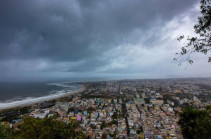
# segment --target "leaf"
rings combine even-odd
[[[189,60],[187,61],[191,64],[193,64],[193,60]]]
[[[187,50],[183,47],[180,49],[182,49],[182,53],[185,54],[186,54]]]
[[[179,41],[181,41],[184,37],[184,35],[183,35],[178,38],[176,39]]]
[[[208,62],[211,62],[211,57],[209,57],[208,60]]]

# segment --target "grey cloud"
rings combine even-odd
[[[90,2],[80,1],[64,1],[64,3],[56,0],[43,2],[39,0],[31,2],[22,0],[20,1],[8,0],[10,1],[2,1],[0,5],[2,22],[0,26],[2,31],[0,35],[1,41],[1,58],[9,57],[18,58],[32,58],[41,57],[54,60],[69,61],[92,57],[101,53],[112,47],[125,42],[132,31],[138,28],[144,30],[148,27],[156,25],[156,18],[160,18],[163,22],[185,10],[195,2],[194,0],[178,1],[172,1],[166,0],[161,2],[159,1],[121,1],[94,1]]]
[[[139,40],[134,39],[132,36],[137,29],[141,32],[138,34],[142,37],[153,27],[163,25],[174,17],[186,11],[194,5],[198,1],[194,0],[151,0],[147,1],[141,0],[93,0],[89,1],[85,0],[65,0],[61,1],[57,0],[36,0],[32,1],[24,0],[17,1],[13,0],[8,0],[4,1],[0,1],[0,54],[0,61],[15,60],[23,60],[27,59],[32,60],[41,59],[53,62],[83,62],[77,65],[68,65],[67,72],[81,72],[95,70],[99,67],[107,65],[113,60],[109,58],[101,60],[104,53],[120,45],[138,43]],[[144,42],[145,46],[152,47],[153,42],[160,38],[157,36]]]

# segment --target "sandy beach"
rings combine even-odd
[[[45,101],[56,100],[70,96],[77,94],[79,94],[85,91],[86,90],[86,86],[82,84],[82,88],[69,93],[64,94],[60,95],[55,95],[57,94],[49,96],[45,96],[37,98],[32,98],[27,100],[21,101],[15,101],[10,103],[9,101],[9,103],[5,103],[0,106],[0,111],[7,109],[20,108],[22,107],[34,105],[34,104],[43,102]]]

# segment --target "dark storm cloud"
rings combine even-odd
[[[0,6],[1,11],[0,14],[1,20],[0,25],[1,31],[0,35],[1,59],[8,58],[37,58],[35,57],[48,58],[54,60],[72,60],[83,59],[89,57],[93,57],[118,44],[125,42],[132,31],[138,28],[145,30],[152,25],[155,25],[158,18],[164,22],[177,14],[182,12],[192,5],[195,1],[194,0],[176,1],[162,0],[142,1],[138,0],[132,1],[121,0],[113,1],[83,1],[85,0],[77,1],[68,1],[66,0],[62,2],[57,0],[49,1],[31,1],[23,0],[19,1],[11,0],[1,1]]]
[[[139,41],[131,37],[133,33],[137,30],[142,33],[143,37],[152,27],[163,25],[177,15],[183,13],[191,7],[198,1],[194,0],[124,0],[65,0],[61,1],[57,0],[36,0],[32,1],[24,0],[2,0],[0,3],[0,61],[13,60],[23,60],[27,59],[32,60],[41,59],[53,62],[78,62],[83,61],[82,64],[74,67],[69,67],[67,71],[88,71],[96,69],[97,67],[106,65],[112,59],[104,60],[99,59],[105,52],[120,45],[128,43],[135,44]],[[153,42],[153,38],[148,40],[148,42]]]

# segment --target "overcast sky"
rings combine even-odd
[[[181,35],[194,35],[193,25],[197,22],[197,16],[200,14],[198,0],[61,0],[1,0],[0,6],[0,81],[39,80],[62,78],[74,78],[78,77],[82,78],[91,77],[152,78],[187,77],[206,77],[211,75],[211,64],[207,64],[207,57],[202,55],[193,56],[195,63],[191,66],[185,63],[179,66],[173,60],[175,53],[180,51],[181,44],[176,39]]]

